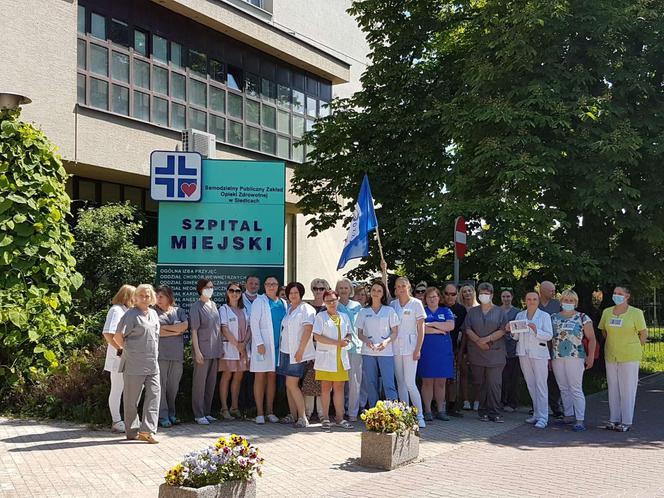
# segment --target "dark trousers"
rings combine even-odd
[[[516,409],[518,405],[517,392],[520,377],[522,376],[518,357],[514,357],[512,358],[507,358],[507,361],[502,373],[502,384],[501,401],[503,405]]]
[[[499,416],[502,379],[502,374],[504,366],[490,367],[475,365],[471,365],[472,381],[479,390],[479,404],[478,415],[493,417]]]

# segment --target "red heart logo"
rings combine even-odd
[[[190,197],[197,190],[197,186],[196,183],[182,183],[180,189],[181,187],[182,192],[188,197]]]

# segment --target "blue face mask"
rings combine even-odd
[[[572,303],[562,303],[561,306],[563,310],[564,311],[568,312],[570,311],[574,311],[575,307],[576,306]]]
[[[617,295],[615,293],[612,297],[614,303],[617,305],[623,304],[625,301],[625,296],[621,295]]]

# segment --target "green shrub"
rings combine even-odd
[[[76,240],[74,251],[78,270],[84,277],[84,285],[76,296],[78,312],[82,314],[97,313],[102,309],[105,313],[115,292],[124,284],[153,283],[156,275],[156,247],[141,248],[134,242],[143,227],[142,214],[130,204],[108,204],[100,207],[85,209],[78,212],[78,220],[73,230]],[[101,333],[100,327],[95,333]]]
[[[75,271],[75,261],[72,256],[73,238],[65,219],[70,211],[70,200],[65,190],[67,174],[53,145],[41,131],[30,124],[19,121],[19,110],[2,110],[0,114],[0,398],[18,384],[43,375],[57,367],[67,344],[73,342],[73,328],[68,325],[65,316],[72,302],[71,293],[81,285],[83,277]]]

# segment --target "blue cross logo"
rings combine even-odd
[[[157,201],[179,201],[194,202],[199,201],[201,197],[202,158],[199,153],[156,151],[151,154],[151,198]]]

